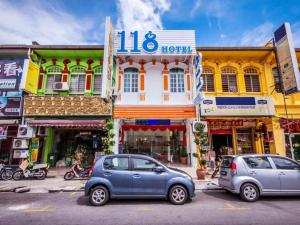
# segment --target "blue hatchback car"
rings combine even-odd
[[[161,198],[168,199],[172,204],[180,205],[192,199],[195,195],[195,186],[191,177],[186,173],[177,169],[167,167],[150,157],[144,155],[122,154],[118,154],[116,155],[106,155],[97,160],[94,170],[91,177],[87,182],[85,186],[85,195],[90,197],[89,198],[90,203],[95,206],[101,206],[107,203],[108,199],[124,198],[128,199],[141,198]]]

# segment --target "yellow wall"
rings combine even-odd
[[[206,96],[271,96],[274,102],[276,115],[271,118],[261,118],[263,122],[267,125],[268,131],[272,131],[274,136],[274,142],[270,144],[271,153],[276,154],[285,155],[285,148],[284,131],[280,128],[279,117],[285,117],[284,103],[282,94],[278,93],[274,90],[274,82],[272,68],[276,66],[275,56],[274,52],[270,47],[263,50],[259,49],[238,49],[238,48],[229,50],[220,48],[221,49],[198,49],[203,55],[203,67],[209,67],[213,69],[215,90],[214,92],[206,93]],[[221,73],[221,69],[228,66],[233,67],[237,72],[237,77],[238,91],[235,93],[224,93],[222,90]],[[244,69],[248,67],[253,67],[258,70],[259,74],[260,86],[261,91],[257,93],[247,93],[245,88],[244,75]],[[300,92],[286,98],[287,110],[289,119],[294,118],[300,118]],[[255,141],[256,153],[263,153],[263,140],[259,138]],[[300,52],[297,52],[298,62],[300,62]]]

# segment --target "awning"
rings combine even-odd
[[[32,120],[27,122],[27,124],[31,126],[35,126],[54,127],[59,127],[76,128],[78,127],[95,128],[103,126],[105,124],[105,120]]]
[[[10,119],[12,120],[6,119],[8,120],[0,120],[0,125],[18,125],[19,124],[19,120],[17,119]]]

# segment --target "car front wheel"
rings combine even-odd
[[[105,187],[101,186],[96,186],[98,187],[93,188],[90,193],[89,197],[89,201],[91,205],[96,206],[102,206],[106,204],[109,199],[109,195],[108,191]]]
[[[245,183],[247,184],[242,185],[240,195],[242,199],[248,202],[255,202],[259,197],[259,192],[258,188],[254,185],[250,183]]]
[[[185,188],[186,187],[184,187],[180,185],[176,185],[170,189],[169,194],[169,201],[173,204],[177,205],[181,205],[187,202],[188,198],[188,194]]]

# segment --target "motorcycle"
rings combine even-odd
[[[20,169],[14,172],[12,178],[15,180],[20,180],[26,178],[35,178],[39,180],[42,180],[46,178],[48,172],[49,166],[48,164],[37,164],[32,167],[33,168],[28,168],[29,166],[29,162],[30,161],[26,160],[19,166]]]
[[[78,169],[78,166],[81,165],[77,162],[76,162],[72,164],[72,165],[65,174],[64,177],[65,180],[70,180],[74,178],[85,178],[89,177],[89,175],[92,169],[92,167],[85,167],[81,169]]]
[[[3,162],[0,162],[0,178],[3,180],[8,180],[12,179],[13,172],[12,168],[8,167],[7,168]]]

